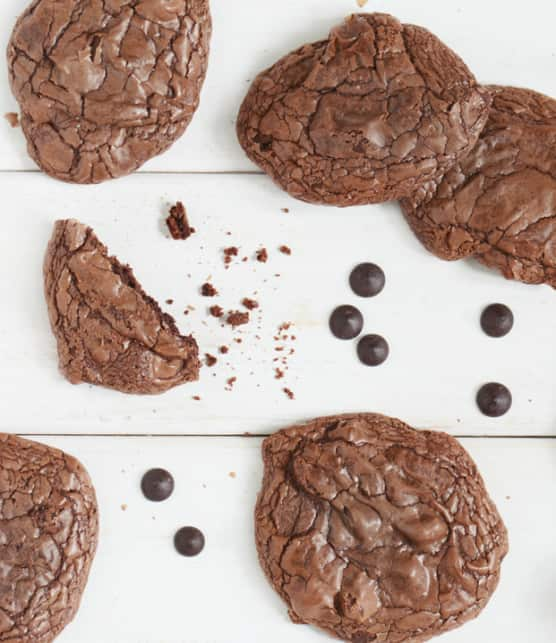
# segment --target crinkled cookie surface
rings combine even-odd
[[[331,31],[329,39],[304,46],[286,56],[257,77],[242,105],[237,124],[239,140],[248,156],[293,196],[310,202],[344,206],[382,202],[410,195],[427,181],[438,177],[473,147],[488,115],[490,95],[480,88],[462,60],[431,33],[420,27],[402,24],[391,16],[383,14],[356,14]]]
[[[87,382],[129,393],[142,394],[157,394],[198,378],[200,365],[197,344],[192,336],[181,336],[172,317],[162,312],[156,301],[147,295],[136,280],[130,267],[123,265],[114,257],[109,256],[106,248],[98,239],[92,229],[74,220],[57,221],[46,253],[44,265],[44,285],[51,326],[57,341],[60,370],[72,384]]]
[[[21,107],[21,123],[30,155],[45,172],[58,179],[79,183],[96,183],[133,172],[149,159],[167,149],[185,130],[197,108],[207,66],[211,28],[208,0],[35,0],[22,15],[15,26],[8,48],[8,60],[11,88]]]
[[[98,534],[98,510],[94,489],[86,471],[76,459],[58,450],[10,435],[0,434],[0,562],[1,566],[0,589],[0,641],[8,643],[50,643],[73,618],[77,612],[96,550]]]
[[[292,620],[318,626],[341,639],[354,642],[419,643],[462,624],[478,615],[498,585],[501,563],[508,550],[507,532],[472,459],[456,440],[444,433],[417,431],[399,421],[379,415],[363,414],[322,418],[281,431],[265,440],[263,447],[265,469],[264,480],[256,508],[256,541],[261,564],[271,583],[289,607]]]
[[[473,256],[484,264],[499,271],[507,278],[533,284],[546,283],[556,288],[556,100],[527,89],[492,86],[493,104],[487,124],[473,150],[441,179],[427,183],[411,198],[401,202],[407,219],[417,236],[430,251],[443,259],[452,260]]]

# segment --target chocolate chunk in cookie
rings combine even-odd
[[[327,40],[306,45],[284,57],[255,80],[241,108],[237,124],[239,140],[248,156],[293,196],[309,202],[342,206],[377,203],[408,196],[425,183],[441,176],[473,147],[486,121],[490,102],[489,94],[478,87],[474,77],[460,58],[431,33],[420,27],[402,24],[392,16],[381,14],[358,14],[350,17],[341,25],[332,30]]]
[[[430,182],[418,190],[413,197],[401,202],[407,219],[417,236],[430,251],[441,258],[451,260],[474,256],[482,263],[499,271],[507,278],[533,284],[546,283],[556,288],[556,100],[526,89],[507,87],[489,87],[493,97],[493,105],[485,128],[472,152],[457,164],[441,179]]]
[[[94,489],[86,470],[76,459],[56,449],[10,435],[0,434],[0,556],[2,566],[0,624],[0,640],[12,643],[51,643],[73,619],[78,609],[96,550],[98,535],[98,510]]]
[[[379,641],[383,643],[422,642],[475,618],[487,604],[499,581],[501,563],[508,550],[507,532],[471,457],[455,439],[444,433],[414,430],[398,420],[368,413],[322,418],[281,431],[265,440],[263,447],[265,474],[256,509],[256,541],[260,562],[270,582],[289,607],[292,620],[315,625],[348,642]]]
[[[192,336],[181,336],[172,316],[162,312],[157,302],[146,294],[135,278],[132,269],[107,254],[107,249],[98,239],[92,229],[74,220],[64,220],[56,223],[47,251],[44,264],[45,292],[52,329],[57,340],[60,370],[72,384],[86,382],[112,388],[126,393],[147,394],[161,393],[177,385],[198,379],[200,365],[197,345]]]
[[[164,151],[184,133],[197,107],[207,67],[211,26],[208,0],[157,2],[152,0],[107,2],[88,0],[35,0],[20,17],[13,31],[8,48],[9,77],[13,93],[21,108],[21,123],[30,155],[45,172],[58,179],[78,183],[96,183],[131,173],[152,157]]]

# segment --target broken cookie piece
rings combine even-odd
[[[488,88],[493,96],[493,104],[486,126],[473,150],[441,178],[426,184],[411,197],[402,201],[404,213],[416,235],[431,252],[443,259],[452,260],[473,256],[482,263],[501,272],[505,277],[531,284],[547,283],[556,289],[556,100],[530,90],[507,87],[492,86]]]
[[[168,1],[103,2],[90,0],[34,0],[16,22],[8,47],[9,83],[21,109],[21,123],[30,155],[44,172],[60,180],[78,183],[97,183],[131,173],[151,158],[169,148],[185,131],[197,108],[208,62],[211,22],[208,0]]]
[[[108,255],[108,251],[89,227],[74,220],[57,221],[47,249],[44,265],[45,293],[52,330],[57,340],[60,370],[72,384],[86,382],[134,394],[158,394],[183,383],[198,379],[200,365],[196,341],[190,336],[181,336],[172,316],[162,312],[157,302],[146,294],[136,279],[131,268]]]
[[[293,622],[315,625],[340,639],[354,643],[420,643],[469,621],[483,610],[498,585],[501,563],[508,551],[507,531],[473,461],[457,440],[444,433],[415,430],[397,420],[371,413],[320,418],[276,433],[263,442],[264,477],[255,512],[256,541],[260,562],[271,584],[288,605]]]
[[[178,201],[175,205],[171,207],[169,216],[167,217],[166,222],[169,232],[174,240],[186,240],[195,232],[195,228],[190,226],[186,210],[182,202]]]
[[[84,467],[73,457],[56,449],[10,435],[0,434],[0,558],[2,565],[0,624],[0,640],[12,643],[51,643],[73,619],[79,607],[96,550],[98,537],[98,509],[94,488]]]
[[[236,123],[239,140],[247,155],[292,196],[312,203],[342,206],[377,203],[408,196],[429,180],[440,177],[473,147],[487,119],[490,102],[490,94],[478,86],[474,76],[459,57],[430,32],[420,27],[402,24],[389,14],[355,14],[330,32],[328,39],[306,45],[289,54],[258,76],[243,103]]]

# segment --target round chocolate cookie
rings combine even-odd
[[[34,0],[16,23],[8,48],[9,77],[12,90],[21,107],[21,125],[27,139],[29,154],[45,172],[58,179],[78,183],[96,183],[131,173],[152,157],[164,151],[184,133],[198,105],[207,66],[211,28],[208,0],[97,2],[93,0]]]
[[[12,643],[51,643],[73,619],[78,609],[96,550],[98,535],[98,510],[94,489],[86,471],[76,459],[56,449],[10,435],[0,434],[0,558],[2,570],[0,586],[1,607],[0,612],[0,640]]]
[[[453,260],[474,256],[485,265],[499,271],[507,278],[533,284],[546,283],[556,288],[556,100],[530,90],[493,86],[488,88],[493,97],[493,105],[485,128],[472,152],[448,171],[443,179],[431,181],[420,189],[411,198],[401,201],[407,219],[417,236],[430,251],[442,259]]]
[[[501,563],[508,550],[507,532],[473,461],[457,440],[444,433],[415,430],[397,420],[370,413],[322,418],[278,432],[263,442],[264,478],[255,513],[257,546],[260,562],[270,582],[289,607],[292,620],[317,626],[343,640],[355,643],[419,643],[458,626],[480,614],[498,585]]]
[[[431,33],[420,27],[402,24],[394,17],[384,14],[355,14],[330,32],[329,39],[306,45],[287,55],[256,78],[242,105],[237,122],[238,138],[247,155],[291,195],[308,202],[341,206],[384,202],[410,195],[427,181],[438,178],[473,147],[487,119],[490,95],[478,86],[474,77],[460,58]]]

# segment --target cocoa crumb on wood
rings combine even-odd
[[[19,116],[17,113],[13,112],[9,112],[4,115],[6,119],[12,128],[15,128],[19,126]]]
[[[178,201],[175,205],[171,207],[169,216],[167,217],[166,222],[168,228],[171,235],[174,240],[186,240],[195,232],[194,228],[190,226],[185,208],[182,202]]]
[[[227,324],[228,324],[235,328],[241,325],[247,324],[249,321],[249,312],[233,311],[229,311],[227,318]]]
[[[217,305],[213,305],[215,306],[210,307],[209,311],[211,316],[218,318],[220,318],[224,315],[224,311],[223,308]]]
[[[217,290],[213,285],[208,282],[205,282],[201,287],[201,292],[202,296],[207,297],[213,297],[219,294]]]
[[[253,310],[258,308],[260,304],[256,301],[252,299],[248,298],[244,298],[242,301],[242,305],[249,310]]]
[[[205,361],[207,366],[210,367],[214,366],[217,362],[218,361],[216,357],[210,354],[206,353],[205,356]]]
[[[266,248],[261,248],[263,249],[258,250],[256,254],[256,258],[258,262],[266,263],[268,259],[268,252]]]

